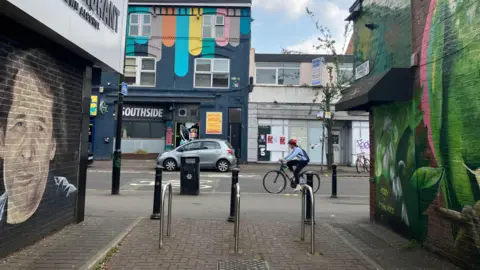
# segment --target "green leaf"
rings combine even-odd
[[[419,210],[419,214],[422,215],[431,204],[437,195],[439,191],[439,187],[445,176],[443,168],[421,167],[415,171],[411,179],[411,185],[417,187],[418,196],[419,200],[418,204]]]

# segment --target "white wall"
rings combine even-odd
[[[358,154],[363,152],[368,157],[370,154],[370,148],[369,125],[369,121],[352,121],[352,154]],[[352,165],[355,165],[356,158],[357,157],[353,156],[352,161]]]
[[[128,6],[128,0],[104,0],[115,5],[119,12],[116,31],[109,28],[96,12],[90,10],[85,3],[86,0],[76,0],[72,2],[77,8],[73,8],[65,0],[5,0],[35,19],[61,36],[82,49],[99,61],[95,64],[102,64],[118,72],[123,73],[123,63],[125,47],[125,30]],[[82,8],[98,22],[98,29],[85,20],[79,13]]]
[[[313,101],[316,95],[318,95],[317,102],[314,103],[320,103],[321,99],[322,91],[314,89],[310,87],[294,87],[272,86],[255,86],[253,90],[249,95],[249,102],[270,103],[284,103],[307,104],[313,104]]]

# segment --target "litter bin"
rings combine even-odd
[[[200,187],[200,160],[199,156],[190,155],[181,157],[181,161],[180,184],[180,195],[199,195]]]

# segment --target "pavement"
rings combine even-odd
[[[212,181],[203,185],[212,187],[202,189],[200,196],[184,196],[178,194],[178,188],[174,188],[172,236],[164,238],[164,249],[158,250],[159,222],[149,219],[153,202],[153,187],[149,185],[134,185],[154,178],[150,166],[122,170],[121,193],[116,196],[110,195],[111,176],[107,169],[95,165],[89,169],[87,185],[86,218],[83,223],[72,225],[0,261],[0,269],[189,269],[459,269],[420,248],[404,248],[411,246],[409,241],[381,226],[369,222],[368,177],[339,177],[339,196],[336,200],[329,197],[329,177],[322,177],[322,187],[315,197],[316,205],[316,254],[310,255],[310,226],[306,227],[306,241],[300,241],[300,196],[290,191],[277,195],[267,194],[260,183],[264,169],[243,169],[240,176],[241,192],[240,254],[233,253],[233,224],[226,221],[229,214],[230,188],[229,174],[202,172],[201,179]],[[265,264],[270,268],[234,268],[232,264]],[[176,173],[165,173],[164,182],[170,177],[172,181],[179,178]]]

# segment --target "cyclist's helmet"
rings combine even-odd
[[[288,142],[289,145],[293,145],[296,146],[297,145],[297,141],[294,139],[290,139]]]

